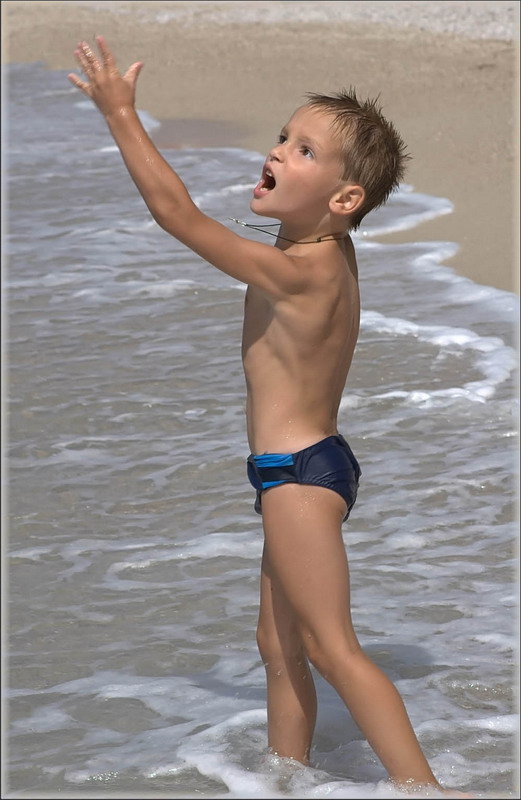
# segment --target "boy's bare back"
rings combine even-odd
[[[291,245],[285,252],[302,262],[302,270],[310,277],[305,291],[276,300],[251,284],[246,292],[243,337],[243,362],[247,387],[247,429],[250,448],[254,453],[275,452],[286,453],[298,451],[337,432],[337,413],[358,336],[360,308],[356,259],[351,239],[347,236],[344,240],[323,242],[315,246]]]

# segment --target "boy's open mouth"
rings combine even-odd
[[[271,191],[275,187],[276,183],[275,179],[270,169],[266,167],[264,167],[261,178],[254,190],[255,195],[265,193]]]

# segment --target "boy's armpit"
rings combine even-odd
[[[294,258],[287,255],[276,247],[247,239],[230,230],[224,225],[206,215],[194,205],[191,209],[183,214],[183,221],[176,214],[175,221],[161,223],[161,227],[218,269],[243,283],[255,286],[275,298],[279,298],[304,291],[306,286],[306,277]]]

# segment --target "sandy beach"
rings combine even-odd
[[[2,2],[3,62],[44,62],[49,68],[78,71],[72,54],[77,41],[102,33],[112,47],[122,70],[138,59],[146,62],[138,88],[138,106],[165,122],[155,138],[160,147],[207,146],[237,146],[266,152],[281,127],[307,91],[329,92],[352,84],[362,96],[379,95],[385,113],[392,119],[407,142],[412,159],[407,180],[418,191],[451,199],[455,212],[392,237],[394,241],[440,240],[457,242],[461,249],[448,265],[475,281],[511,291],[519,291],[518,219],[519,215],[518,2],[283,2],[38,2],[10,0]]]

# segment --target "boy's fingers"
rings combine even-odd
[[[102,68],[95,55],[89,45],[85,42],[81,42],[78,47],[84,61],[90,68],[91,72],[100,71]]]
[[[94,70],[91,64],[86,57],[83,51],[79,47],[74,54],[84,73],[87,77],[92,78],[94,74]]]
[[[140,72],[144,65],[143,62],[136,62],[128,69],[124,77],[126,80],[130,80],[131,83],[134,84],[138,77]]]
[[[85,92],[87,92],[89,88],[89,84],[83,81],[77,76],[73,72],[67,76],[71,83],[73,83],[76,87]]]
[[[114,59],[110,50],[106,42],[102,36],[97,36],[96,41],[103,59],[104,66],[110,69],[114,69],[116,65]]]

